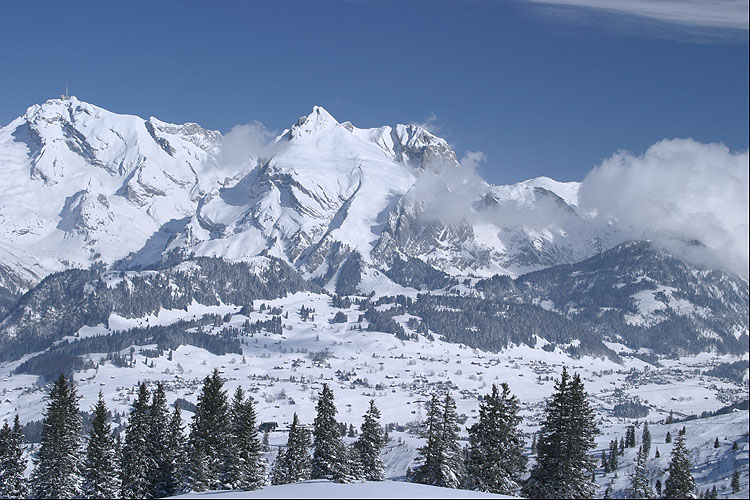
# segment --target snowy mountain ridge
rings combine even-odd
[[[387,269],[393,258],[418,258],[449,274],[511,274],[579,260],[613,245],[615,229],[597,226],[576,208],[577,183],[559,183],[543,177],[511,186],[491,186],[480,180],[472,193],[459,191],[464,170],[446,141],[413,124],[360,129],[348,122],[340,123],[318,105],[262,151],[246,150],[242,161],[227,162],[223,135],[191,123],[180,125],[114,113],[71,97],[29,107],[26,113],[0,130],[0,200],[0,251],[4,257],[0,286],[20,293],[51,272],[100,262],[135,267],[153,265],[171,252],[242,259],[262,254],[279,257],[300,269],[305,276],[334,287],[339,265],[355,250],[368,269]],[[469,218],[444,222],[431,216],[445,192],[464,198],[470,193]],[[427,230],[418,228],[427,216]]]

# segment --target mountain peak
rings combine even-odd
[[[291,128],[292,138],[299,137],[304,135],[329,129],[339,125],[339,122],[326,110],[323,107],[315,105],[309,115],[300,117],[296,124]]]

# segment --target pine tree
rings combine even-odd
[[[631,425],[627,427],[626,431],[625,442],[625,446],[633,449],[636,445],[636,440],[635,427]]]
[[[670,433],[668,430],[666,434],[665,443],[667,443],[668,444],[672,442],[672,438]]]
[[[441,402],[437,394],[433,394],[428,412],[426,427],[427,444],[419,450],[422,464],[414,472],[414,482],[449,488],[457,488],[460,484],[463,475],[462,466],[462,453],[458,441],[458,430],[456,407],[455,402],[450,393],[446,393],[444,400]]]
[[[443,456],[441,477],[443,478],[441,486],[451,488],[458,488],[464,476],[463,466],[462,451],[458,441],[460,428],[458,425],[458,416],[455,401],[450,393],[446,392],[443,404],[443,409],[442,432],[441,443]]]
[[[189,443],[191,454],[190,460],[189,479],[195,492],[213,489],[225,489],[229,487],[224,481],[227,476],[227,469],[232,465],[227,463],[228,449],[230,445],[229,418],[227,395],[223,388],[224,381],[221,377],[218,369],[214,369],[212,375],[205,378],[191,424]]]
[[[718,499],[718,493],[716,485],[714,484],[711,490],[706,494],[706,498],[714,499]]]
[[[5,498],[12,499],[28,497],[28,485],[24,474],[27,464],[27,460],[23,456],[24,438],[18,415],[16,415],[12,429],[6,421],[0,431],[0,498]]]
[[[271,470],[271,485],[280,485],[289,483],[286,473],[287,467],[285,461],[285,454],[283,449],[279,447],[275,460],[273,462]]]
[[[594,436],[596,429],[593,411],[589,404],[580,376],[576,374],[571,379],[564,367],[560,380],[555,382],[555,393],[548,401],[537,447],[538,453],[537,460],[522,490],[523,495],[532,498],[592,498],[595,494],[595,484],[591,478],[591,473],[595,467],[595,460],[587,454],[594,445]]]
[[[611,441],[610,445],[609,462],[609,469],[613,472],[617,470],[619,464],[618,455],[619,457],[617,439]]]
[[[619,454],[620,456],[624,456],[625,446],[625,442],[624,438],[621,437],[620,439],[619,446]]]
[[[346,459],[347,467],[348,481],[356,481],[365,479],[365,471],[357,445],[356,441],[349,444],[345,444]]]
[[[150,498],[151,492],[151,486],[149,474],[153,467],[150,450],[150,424],[149,413],[150,405],[149,401],[150,393],[145,383],[140,383],[138,389],[138,393],[131,410],[127,425],[125,430],[126,434],[122,450],[122,496],[126,498]]]
[[[685,441],[684,434],[680,433],[674,443],[671,455],[671,460],[668,469],[668,476],[664,485],[664,496],[668,498],[694,498],[696,493],[696,484],[690,471],[691,466]]]
[[[83,469],[83,483],[82,488],[83,498],[92,499],[105,499],[118,497],[120,493],[119,467],[111,425],[108,421],[108,411],[101,392],[99,392],[98,400],[93,409],[92,429],[89,433]]]
[[[355,451],[362,468],[362,472],[361,476],[366,480],[371,481],[382,481],[385,477],[384,464],[380,456],[380,452],[385,443],[384,438],[383,431],[379,423],[380,416],[380,412],[376,406],[374,400],[370,400],[369,407],[363,418],[363,423],[360,430],[360,436],[355,445]]]
[[[81,423],[75,386],[62,373],[54,383],[50,395],[50,399],[43,418],[41,443],[35,458],[35,467],[31,477],[31,495],[36,498],[53,498],[64,499],[80,497],[81,439]]]
[[[646,454],[642,445],[638,451],[635,468],[630,479],[630,493],[629,498],[642,499],[648,499],[654,497],[649,483],[648,472],[646,466]]]
[[[656,458],[660,458],[660,453],[658,447],[657,447],[655,451],[654,457]]]
[[[168,466],[163,470],[167,473],[161,477],[164,479],[163,487],[164,485],[165,496],[172,496],[184,490],[188,464],[187,457],[187,446],[180,406],[176,404],[169,421],[168,434],[168,457],[167,462]]]
[[[670,410],[670,412],[668,416],[665,420],[665,424],[671,424],[675,421],[674,420],[673,410]]]
[[[160,498],[171,495],[176,482],[173,476],[173,459],[170,448],[170,418],[164,386],[160,381],[154,390],[148,412],[148,456],[150,467],[148,478],[150,494],[151,498]]]
[[[292,483],[309,479],[311,474],[311,461],[308,449],[310,446],[310,435],[309,431],[300,425],[298,417],[294,412],[293,420],[289,430],[286,448],[284,451],[280,449],[273,467],[272,474],[272,484],[283,484]]]
[[[642,445],[645,458],[648,459],[651,449],[652,439],[648,424],[648,422],[644,422],[642,434]]]
[[[348,473],[346,469],[346,450],[341,438],[338,426],[335,417],[337,411],[335,407],[333,393],[327,384],[323,384],[316,407],[316,417],[314,421],[313,434],[314,451],[313,455],[311,477],[313,479],[327,479],[339,482],[346,482],[348,478]]]
[[[418,450],[420,464],[412,473],[413,481],[417,483],[432,485],[438,485],[440,480],[441,443],[442,409],[438,394],[433,392],[428,408],[423,430],[423,436],[426,440],[426,444]]]
[[[519,487],[520,479],[526,468],[527,459],[523,453],[524,449],[523,435],[519,428],[522,418],[519,414],[520,408],[517,397],[511,395],[508,384],[502,383],[502,394],[499,393],[497,385],[493,384],[490,394],[485,396],[480,404],[479,413],[479,421],[469,429],[469,446],[467,464],[467,476],[466,487],[476,490],[509,495],[515,494]],[[602,451],[602,459],[606,466],[605,454]]]
[[[245,490],[258,489],[266,484],[265,470],[266,463],[263,457],[262,445],[258,437],[257,424],[257,419],[254,407],[254,401],[249,397],[245,400],[244,391],[238,386],[231,403],[230,416],[231,448],[233,455],[233,476],[230,481],[234,488]]]
[[[715,440],[713,447],[715,448],[719,448],[720,447],[720,443],[718,438],[718,436]]]

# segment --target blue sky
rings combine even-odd
[[[319,103],[338,119],[366,127],[403,122],[428,122],[460,152],[481,150],[488,159],[479,170],[490,183],[509,183],[545,174],[559,180],[581,180],[593,166],[622,148],[639,154],[662,138],[691,137],[703,142],[721,141],[734,150],[748,149],[748,59],[747,2],[727,2],[739,6],[739,13],[707,11],[703,0],[662,0],[660,12],[645,12],[639,0],[610,0],[602,11],[603,0],[487,1],[432,1],[230,2],[1,2],[0,7],[0,37],[4,51],[0,68],[0,122],[7,123],[31,105],[60,94],[68,80],[73,95],[116,112],[158,117],[169,122],[193,121],[226,132],[234,125],[259,120],[271,129],[282,130]]]

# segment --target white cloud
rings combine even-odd
[[[681,25],[748,30],[748,0],[526,0],[533,3],[567,7],[576,7],[589,8],[612,13],[633,15],[651,19]]]
[[[416,122],[412,124],[426,130],[432,134],[435,135],[439,133],[441,129],[440,124],[439,126],[437,115],[432,111],[425,120],[421,122]]]
[[[268,129],[260,121],[254,121],[250,123],[235,126],[224,136],[217,160],[220,165],[228,167],[241,167],[260,158],[277,153],[277,145],[274,141],[276,133]]]
[[[472,204],[488,190],[489,186],[476,171],[477,165],[485,160],[485,155],[479,151],[467,151],[461,159],[458,166],[450,162],[434,166],[421,172],[410,192],[411,200],[423,203],[423,217],[428,220],[439,221],[445,224],[453,224],[472,217]]]
[[[682,258],[714,267],[724,268],[748,277],[749,200],[748,151],[732,152],[723,144],[704,144],[691,139],[673,139],[659,141],[639,157],[629,152],[618,152],[591,171],[580,186],[580,206],[596,210],[600,216],[616,218],[622,226],[634,239],[650,239]]]

